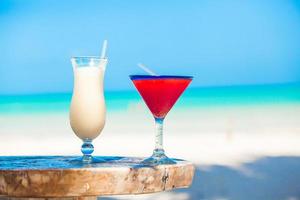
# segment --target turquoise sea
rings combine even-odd
[[[214,87],[202,87],[194,88],[192,87],[187,89],[177,103],[176,107],[185,109],[198,107],[221,106],[252,105],[279,104],[300,104],[300,83],[291,83],[289,84],[257,85],[234,86]],[[45,112],[67,112],[69,108],[69,104],[71,99],[71,93],[50,93],[46,94],[9,95],[0,95],[0,114],[7,114],[26,113],[30,112],[34,113]],[[105,96],[107,109],[113,111],[119,111],[126,110],[130,105],[142,101],[136,90],[129,90],[127,91],[106,91]]]

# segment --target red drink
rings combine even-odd
[[[137,75],[135,76],[131,76],[132,81],[152,113],[156,118],[164,118],[176,102],[177,100],[190,83],[193,77],[183,76],[141,76]]]
[[[155,148],[153,152],[152,156],[142,161],[142,164],[150,165],[153,166],[161,164],[175,164],[176,161],[167,157],[164,152],[163,145],[163,121],[165,117],[192,80],[192,77],[188,76],[160,76],[138,75],[132,75],[130,77],[138,91],[151,111],[155,119],[156,129],[157,129],[155,137]]]

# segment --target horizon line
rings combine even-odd
[[[203,88],[203,89],[214,88],[229,88],[248,87],[256,87],[258,86],[263,87],[291,85],[295,85],[295,86],[299,85],[300,87],[300,81],[294,81],[292,82],[286,82],[272,83],[268,83],[248,84],[238,84],[218,85],[208,85],[189,87],[188,90],[198,89]],[[0,93],[0,96],[22,96],[41,95],[61,94],[72,94],[72,90],[70,91],[55,91],[27,93]],[[118,92],[130,92],[135,91],[137,90],[133,88],[131,89],[107,89],[103,92],[113,92],[111,93]]]

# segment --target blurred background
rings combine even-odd
[[[300,66],[300,1],[290,0],[259,1],[255,0],[236,1],[232,0],[174,1],[142,1],[132,0],[90,1],[12,0],[0,0],[0,147],[0,155],[80,155],[81,142],[70,129],[68,115],[73,83],[73,74],[70,60],[71,56],[99,55],[103,40],[107,38],[109,63],[105,75],[105,94],[107,110],[107,121],[104,131],[94,142],[96,155],[150,156],[154,145],[154,123],[150,112],[134,88],[128,76],[132,74],[145,74],[137,65],[138,61],[144,63],[158,74],[193,75],[195,79],[165,119],[165,148],[167,155],[192,161],[198,168],[191,188],[156,194],[137,196],[106,197],[100,199],[127,199],[220,200],[230,199],[295,200],[300,199]]]

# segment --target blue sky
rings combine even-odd
[[[162,1],[115,0],[105,1],[90,0],[86,1],[20,0],[13,1],[0,0],[0,94],[60,92],[68,92],[72,90],[73,75],[70,60],[70,56],[91,55],[96,55],[100,53],[101,45],[104,39],[109,39],[109,64],[106,72],[105,85],[107,90],[133,89],[128,74],[143,73],[135,64],[139,62],[145,63],[157,73],[164,74],[195,75],[192,87],[202,86],[277,83],[300,81],[300,3],[296,1],[285,0],[263,1],[256,0],[234,1],[227,0],[179,1],[170,0]]]

